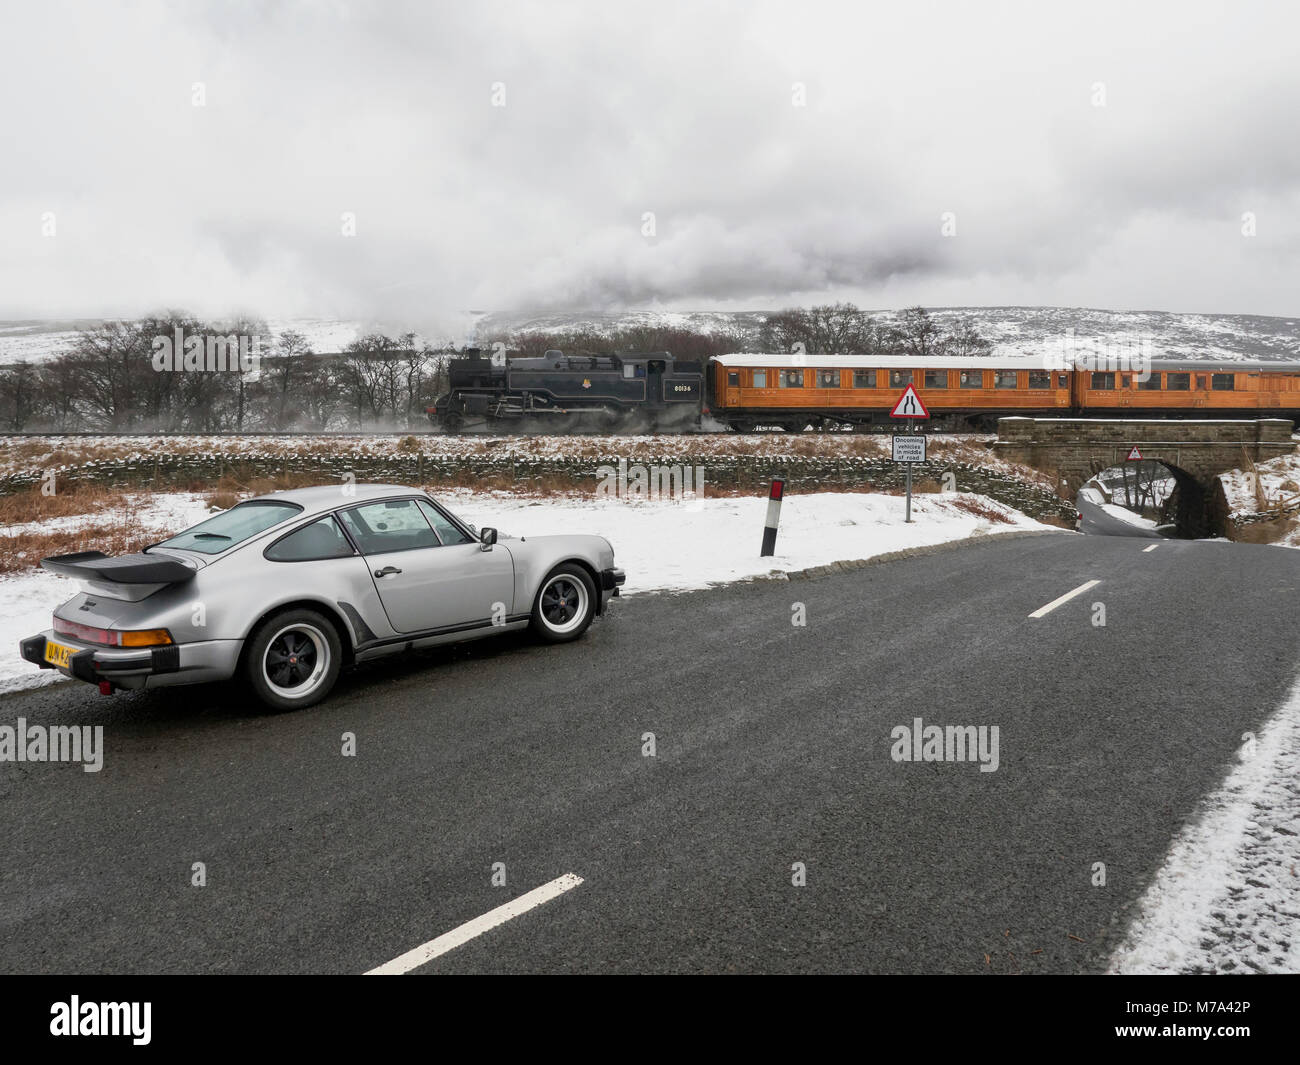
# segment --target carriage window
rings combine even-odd
[[[853,373],[853,388],[872,388],[876,387],[876,371],[873,369],[869,370],[855,370]]]
[[[1113,390],[1115,387],[1115,374],[1107,372],[1095,372],[1091,374],[1091,384],[1090,386],[1092,390]]]
[[[1211,384],[1212,390],[1221,391],[1227,391],[1234,390],[1235,378],[1235,374],[1229,373],[1217,373],[1211,375]]]
[[[804,375],[802,370],[787,370],[778,372],[778,385],[782,388],[799,388],[803,387],[804,381]]]
[[[752,386],[756,388],[763,388],[767,387],[766,382],[766,370],[754,370],[752,373]]]
[[[1051,389],[1051,375],[1049,371],[1039,370],[1029,371],[1028,387],[1032,390]]]
[[[818,387],[823,388],[836,388],[840,387],[840,372],[837,370],[822,370],[817,372],[818,383]]]
[[[1018,375],[1016,371],[1000,371],[994,371],[994,387],[1000,389],[1013,389],[1017,387],[1017,377]]]
[[[913,372],[910,370],[894,370],[890,372],[890,383],[891,387],[904,387],[913,383]]]
[[[1190,373],[1185,373],[1171,372],[1166,375],[1166,390],[1190,390]]]
[[[1141,375],[1137,375],[1137,386],[1139,390],[1161,390],[1161,377],[1160,373],[1150,371],[1145,381],[1141,379]]]
[[[1206,390],[1208,387],[1208,376],[1199,374],[1196,377],[1196,388],[1199,390]]]
[[[727,374],[728,381],[727,379],[728,386],[733,387],[738,387],[740,383],[740,377],[739,372],[732,371]]]
[[[924,373],[924,387],[929,388],[948,388],[948,372],[945,370],[926,370]]]
[[[983,371],[968,370],[960,372],[960,387],[968,389],[975,389],[984,387],[984,376]]]

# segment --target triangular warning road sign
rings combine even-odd
[[[930,415],[913,385],[909,384],[890,413],[891,418],[913,418],[928,419]]]
[[[1130,450],[1127,456],[1127,461],[1138,461],[1142,460],[1142,456],[1137,446],[1133,446]]]

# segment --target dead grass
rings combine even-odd
[[[122,507],[124,494],[121,490],[72,481],[61,487],[56,481],[56,492],[51,495],[44,495],[39,484],[27,490],[10,495],[0,497],[0,525],[15,525],[55,518],[93,514]]]
[[[950,505],[957,509],[995,524],[1014,524],[1013,519],[979,498],[968,496],[958,496],[950,501]]]
[[[150,543],[157,542],[160,537],[142,532],[139,526],[127,519],[108,523],[98,523],[73,530],[49,531],[26,533],[0,539],[0,574],[26,572],[38,569],[41,558],[92,550],[99,550],[111,555],[127,554],[138,550]]]
[[[1253,544],[1268,544],[1286,540],[1291,540],[1300,528],[1300,521],[1293,517],[1282,516],[1269,520],[1253,522],[1231,529],[1230,538],[1237,542]]]

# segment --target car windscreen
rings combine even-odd
[[[154,546],[175,548],[207,554],[215,554],[226,550],[273,526],[285,521],[302,510],[300,506],[287,502],[265,501],[250,501],[223,512]]]

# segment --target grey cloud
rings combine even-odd
[[[1095,4],[1065,14],[1029,4],[870,8],[855,4],[437,4],[109,5],[34,5],[8,18],[21,49],[0,75],[3,98],[19,102],[0,148],[0,315],[132,313],[170,304],[210,313],[252,307],[267,315],[340,314],[425,325],[476,307],[514,313],[625,307],[779,306],[798,298],[852,298],[869,305],[1055,303],[1289,313],[1300,231],[1300,151],[1289,129],[1300,89],[1289,46],[1300,20],[1281,5]],[[1238,233],[1242,210],[1258,211],[1261,231],[1252,245]],[[40,214],[58,212],[59,237],[40,237]],[[190,107],[191,82],[206,83],[208,107]],[[357,212],[358,236],[340,235],[341,212]],[[491,85],[505,82],[507,107],[490,107]],[[957,214],[957,237],[940,236],[945,211]],[[1107,107],[1091,106],[1091,85],[1106,83]],[[791,106],[793,82],[806,85],[807,107]],[[655,212],[657,235],[640,234],[645,211]]]

